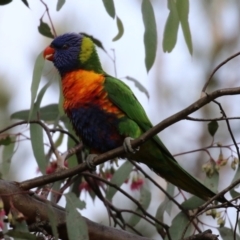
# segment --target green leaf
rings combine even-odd
[[[58,138],[54,141],[54,145],[56,149],[57,148],[62,144],[63,140],[64,134],[60,132]],[[63,129],[60,125],[59,128],[59,129]]]
[[[115,172],[110,182],[120,187],[129,176],[132,170],[132,165],[129,161],[125,161],[125,163],[120,166]],[[108,187],[106,194],[106,199],[111,200],[117,191],[118,190],[112,187]]]
[[[147,186],[143,186],[141,189],[140,193],[140,197],[139,202],[145,210],[149,207],[151,200],[151,193],[148,188],[145,187]],[[138,223],[142,218],[140,216],[133,214],[132,214],[128,222],[128,224],[132,226],[133,227],[137,225]],[[143,214],[141,210],[142,209],[136,208],[137,209],[133,212],[136,212],[140,214]]]
[[[104,5],[105,9],[110,16],[111,17],[114,19],[116,14],[115,12],[115,8],[113,0],[102,0]]]
[[[182,236],[185,229],[188,226],[187,230],[184,235],[184,237],[186,237],[190,235],[192,231],[192,227],[191,223],[189,226],[189,220],[186,215],[182,212],[179,212],[172,221],[172,224],[170,228],[169,227],[169,232],[172,239],[182,239]],[[164,239],[168,239],[167,237]]]
[[[149,207],[151,200],[151,192],[149,191],[149,187],[148,189],[145,185],[141,188],[140,195],[140,197],[139,202],[145,210]]]
[[[82,182],[83,179],[80,175],[76,178],[75,178],[74,182],[71,186],[70,192],[73,192],[78,198],[80,195],[80,189],[79,187]],[[90,193],[92,192],[94,191],[90,191]]]
[[[38,29],[39,33],[46,37],[52,38],[53,40],[54,36],[52,33],[50,28],[48,24],[42,21],[42,17],[40,20],[40,26],[39,24]]]
[[[58,180],[60,181],[55,181],[52,186],[51,190],[50,201],[54,203],[58,203],[57,202],[56,200],[58,199],[61,186],[64,182],[66,180]]]
[[[24,232],[17,230],[13,229],[15,230],[10,230],[5,233],[4,232],[4,236],[8,236],[14,238],[15,240],[19,239],[20,240],[38,240],[39,238],[33,234],[32,234],[29,232]]]
[[[184,209],[189,210],[198,208],[200,206],[205,203],[205,201],[195,196],[192,196],[192,197],[188,199],[181,204],[184,208]]]
[[[167,192],[170,196],[174,197],[174,193],[175,185],[172,184],[168,182],[167,185]],[[170,202],[167,196],[166,197],[165,201],[166,199],[168,203],[166,209],[166,211],[170,216],[172,208],[173,204],[173,203],[171,200]]]
[[[57,227],[58,223],[57,222],[57,218],[56,214],[53,209],[52,205],[49,202],[47,205],[47,213],[49,221],[49,223],[51,227],[53,235],[55,239],[59,239],[58,236],[58,232]]]
[[[118,32],[116,36],[112,39],[112,41],[116,41],[120,39],[122,36],[124,32],[124,27],[122,22],[120,18],[118,16],[117,18],[117,22]]]
[[[193,51],[192,42],[191,34],[189,24],[188,18],[189,12],[189,0],[177,0],[176,5],[180,22],[182,27],[183,33],[185,40],[186,43],[189,51],[192,56]]]
[[[31,119],[37,118],[38,120],[39,116],[39,111],[41,102],[44,95],[49,86],[50,86],[51,82],[48,82],[40,91],[37,97],[36,101],[33,105],[32,109],[30,110],[32,111],[31,114]]]
[[[28,4],[27,0],[22,0],[22,1],[25,5],[26,6],[29,8],[29,4]]]
[[[232,183],[239,179],[240,177],[240,164],[238,164],[238,167],[233,179],[231,183]],[[234,190],[234,188],[230,190],[230,193],[233,198],[234,198],[240,195],[240,193]]]
[[[5,135],[3,138],[1,135],[0,144],[1,145],[2,145],[6,146],[12,143],[12,140],[10,136],[9,135]]]
[[[33,113],[32,118],[38,118],[40,106],[41,104],[41,102],[46,91],[51,84],[51,82],[48,82],[48,83],[44,85],[44,86],[40,91],[37,97],[36,101],[33,106]]]
[[[68,159],[68,164],[69,168],[77,166],[79,164],[77,158],[76,154],[75,154]],[[72,125],[69,119],[67,119],[65,123],[64,121],[64,124],[68,131],[70,133],[74,136],[76,136],[76,135],[72,127]],[[68,135],[67,142],[67,148],[70,149],[76,146],[76,144],[74,140],[70,137]],[[77,138],[78,140],[78,137]]]
[[[133,82],[138,89],[138,90],[142,92],[146,95],[148,99],[150,98],[149,94],[147,90],[139,81],[132,77],[128,76],[124,77],[128,80]]]
[[[236,240],[240,240],[240,238],[238,234],[236,234],[236,238],[234,238],[234,235],[233,230],[226,227],[220,227],[222,228],[218,228],[220,234],[222,238],[222,239],[227,240],[231,240],[235,239]]]
[[[58,0],[56,10],[59,11],[65,3],[67,1],[63,0]]]
[[[43,97],[46,91],[51,84],[51,82],[48,82],[48,83],[44,85],[44,86],[40,91],[37,97],[37,99],[35,104],[38,110],[39,110],[40,105]]]
[[[58,105],[56,104],[51,104],[46,106],[45,106],[39,109],[38,112],[39,119],[40,119],[47,122],[52,122],[56,120],[58,118],[59,114]],[[29,110],[21,110],[23,111],[19,111],[12,114],[11,117],[13,119],[28,120],[29,114]]]
[[[210,121],[212,122],[208,123],[208,131],[212,137],[214,136],[217,131],[219,126],[217,121]]]
[[[170,11],[165,25],[163,37],[163,51],[166,52],[171,52],[176,44],[177,39],[177,35],[179,26],[179,19],[178,14],[174,0],[168,0],[168,7]]]
[[[45,173],[46,169],[46,161],[44,151],[43,134],[43,130],[41,126],[37,124],[31,124],[30,127],[30,133],[31,143],[33,151],[34,156],[36,160],[40,170],[43,173]]]
[[[80,213],[76,210],[76,208],[80,208],[81,209],[85,207],[85,203],[79,200],[74,194],[70,192],[71,193],[65,194],[65,195],[67,203],[66,204],[66,221],[68,233],[69,240],[77,240],[75,239],[83,240],[87,240],[89,239],[87,225],[85,221],[82,217]]]
[[[11,2],[13,1],[11,0],[1,0],[0,3],[0,5],[5,5],[10,3]]]
[[[29,232],[28,226],[25,220],[18,221],[16,218],[17,218],[19,213],[22,214],[16,210],[15,208],[15,211],[12,213],[14,222],[14,230],[10,230],[5,233],[4,234],[8,236],[14,237],[15,240],[24,240],[22,239],[31,240],[37,240],[38,238],[38,237],[34,235]]]
[[[159,205],[159,206],[156,213],[156,216],[155,216],[157,220],[161,221],[159,222],[164,222],[163,216],[164,218],[164,213],[166,210],[167,206],[170,202],[170,200],[166,199]],[[157,223],[156,224],[156,228],[158,232],[161,232],[163,228],[162,226]]]
[[[32,78],[31,91],[31,103],[29,115],[28,120],[30,120],[31,119],[33,110],[34,102],[36,98],[39,85],[41,78],[42,72],[44,65],[44,61],[43,54],[41,51],[37,58],[35,62],[34,67]]]
[[[209,179],[209,177],[206,177],[204,181],[204,185],[208,187],[211,191],[216,192],[214,193],[218,192],[219,175],[220,174],[216,171],[214,171],[214,172]]]
[[[157,34],[155,18],[154,11],[151,3],[150,0],[143,0],[142,3],[142,8],[141,6],[143,21],[145,30],[144,35],[145,56],[145,64],[147,71],[148,72],[151,68],[154,62],[156,54],[157,48]]]
[[[14,153],[15,141],[15,137],[12,137],[11,142],[11,144],[4,146],[2,153],[2,170],[1,168],[2,173],[2,177],[5,178],[5,177],[9,172],[10,167],[11,163],[11,160]]]
[[[85,208],[86,208],[86,204],[85,202],[80,200],[81,199],[77,198],[75,194],[71,192],[70,192],[66,194],[64,194],[66,198],[67,202],[68,203],[74,207],[75,208],[77,208],[81,210]]]
[[[164,222],[164,212],[166,211],[169,215],[170,216],[173,203],[172,202],[166,195],[164,200],[159,206],[156,213],[156,217],[159,221]],[[167,185],[167,190],[166,190],[169,195],[173,197],[174,193],[175,186],[172,184],[168,182]],[[161,232],[163,229],[164,228],[160,225],[156,223],[156,228],[158,232]]]

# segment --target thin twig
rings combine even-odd
[[[237,53],[231,56],[219,64],[213,71],[205,84],[202,89],[202,92],[205,92],[207,87],[213,76],[221,67],[229,61],[238,56],[239,54],[240,56],[240,52],[237,52]]]
[[[214,121],[225,121],[226,119],[229,120],[240,120],[240,117],[229,117],[225,118],[221,117],[217,118],[197,118],[189,117],[189,116],[185,118],[186,120],[197,121],[203,122],[205,121],[209,122]]]
[[[55,129],[49,129],[49,131],[53,133],[58,132],[59,132],[63,133],[67,135],[77,144],[79,144],[79,141],[74,135],[67,131],[63,129],[57,128],[53,128]]]
[[[169,200],[174,202],[178,207],[178,208],[184,212],[186,211],[172,196],[161,186],[152,178],[144,171],[143,170],[138,164],[130,159],[129,160],[145,177],[146,178],[148,179],[158,188],[167,196]]]
[[[223,108],[222,107],[222,106],[218,101],[214,100],[212,101],[217,104],[219,106],[220,110],[223,115],[224,118],[226,118],[226,122],[228,130],[235,146],[237,152],[238,158],[239,160],[240,158],[239,148],[232,132],[230,124],[228,118],[227,120],[227,116]]]
[[[239,213],[239,209],[237,212],[235,225],[234,230],[234,240],[238,239],[237,238],[237,235],[236,235],[238,223]]]
[[[50,23],[53,33],[54,37],[57,37],[57,34],[54,26],[50,15],[48,5],[42,0],[39,1],[44,5],[49,19]]]
[[[129,194],[123,190],[118,186],[116,184],[112,183],[105,179],[95,175],[89,173],[83,172],[82,175],[85,176],[90,176],[99,180],[116,189],[137,205],[137,206],[143,213],[144,214],[160,225],[165,228],[167,228],[169,227],[165,224],[161,222],[155,218],[147,212],[146,211],[138,201]]]

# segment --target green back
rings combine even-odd
[[[131,90],[125,83],[120,80],[110,76],[106,74],[106,78],[104,86],[105,89],[108,94],[109,99],[122,111],[141,128],[143,132],[145,132],[151,128],[153,127],[145,112],[145,111]],[[160,148],[164,153],[175,161],[175,160],[171,154],[163,144],[159,138],[157,137],[159,136],[155,136],[154,135],[153,140]]]

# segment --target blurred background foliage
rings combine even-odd
[[[147,73],[144,60],[145,56],[143,40],[144,30],[141,13],[141,2],[134,0],[130,1],[124,0],[114,2],[117,16],[121,19],[124,29],[123,37],[116,41],[111,41],[118,33],[116,18],[114,21],[107,13],[101,0],[89,1],[78,1],[68,0],[60,10],[56,11],[57,1],[47,2],[57,35],[67,32],[83,32],[93,36],[101,41],[110,57],[102,50],[98,49],[102,63],[106,72],[115,75],[114,64],[116,65],[117,77],[121,78],[131,87],[146,110],[152,122],[156,124],[167,117],[188,106],[200,97],[202,87],[215,67],[229,56],[239,51],[240,35],[240,2],[236,0],[190,0],[189,23],[192,37],[193,51],[191,55],[186,44],[181,27],[178,30],[176,47],[169,53],[164,53],[162,46],[164,29],[169,12],[167,1],[159,0],[151,1],[154,10],[156,21],[158,45],[156,53],[156,58],[151,70]],[[0,101],[0,130],[11,124],[10,113],[29,108],[31,99],[30,92],[34,62],[38,54],[50,43],[51,39],[43,36],[38,32],[39,21],[45,12],[45,8],[41,1],[29,2],[29,7],[24,6],[23,1],[13,1],[9,4],[0,6]],[[201,149],[211,144],[212,139],[207,130],[207,122],[195,122],[186,120],[177,123],[161,132],[160,137],[173,154],[183,153],[196,149]],[[33,177],[37,175],[37,165],[34,160],[30,146],[30,141],[22,141],[15,144],[17,152],[13,157],[8,179],[19,181]],[[240,75],[239,58],[236,58],[222,67],[216,74],[208,87],[207,93],[220,88],[237,87]],[[198,151],[194,153],[181,155],[176,158],[189,172],[200,178],[204,178],[204,173],[200,170],[203,164],[209,160],[208,154],[204,151]],[[239,116],[239,96],[230,96],[219,99],[228,117]],[[100,201],[92,203],[90,198],[86,196],[89,205],[99,206],[94,213],[87,208],[82,214],[101,223],[108,221],[105,209],[100,207]],[[195,112],[192,117],[207,118],[213,118],[222,116],[218,106],[212,103]],[[214,138],[214,142],[219,142],[223,145],[233,144],[224,121],[222,121]],[[57,103],[59,98],[58,83],[53,80],[54,84],[50,86],[43,100],[42,106],[51,103]],[[234,173],[228,161],[228,167],[220,168],[220,179],[219,190],[225,188],[230,182]],[[54,78],[56,72],[50,64],[46,62],[41,86]],[[153,192],[152,202],[149,211],[154,213],[163,196],[160,192]],[[130,76],[138,81],[148,90],[149,98],[135,87],[134,83],[123,77]],[[239,120],[232,120],[231,125],[235,138],[239,140]],[[29,126],[21,126],[8,131],[15,134],[20,132],[29,136],[27,130]],[[156,239],[160,237],[149,227],[144,234]],[[217,161],[220,152],[219,148],[211,150],[212,158]],[[124,207],[127,203],[122,201],[116,194],[115,203],[120,207]],[[224,157],[229,157],[232,153],[227,149],[223,149]],[[46,13],[42,20],[49,23]],[[139,222],[138,229],[142,228],[144,223]],[[156,175],[156,180],[161,181]],[[133,195],[139,195],[135,191]],[[146,167],[146,171],[151,172]],[[215,222],[211,223],[216,226]]]

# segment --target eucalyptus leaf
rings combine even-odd
[[[145,65],[148,73],[151,68],[152,67],[155,60],[157,48],[157,32],[155,16],[153,8],[150,0],[143,0],[142,2],[142,6],[141,8],[143,21],[145,30],[144,33],[144,37],[145,57]]]
[[[112,17],[114,19],[116,14],[115,11],[114,1],[112,0],[102,0],[104,5],[105,9],[111,18]]]
[[[231,183],[232,183],[238,180],[239,178],[240,180],[240,165],[238,162],[238,167],[236,172],[235,173],[235,174]],[[240,193],[234,190],[234,188],[230,190],[230,193],[233,198],[234,198],[240,195]]]
[[[212,175],[210,176],[212,177],[206,177],[204,181],[204,185],[208,187],[211,191],[216,192],[214,193],[218,192],[219,175],[220,174],[216,171],[214,171]]]
[[[117,18],[117,22],[118,32],[116,36],[114,37],[112,41],[116,41],[120,39],[122,37],[124,33],[124,27],[122,22],[120,18],[118,16]]]
[[[89,239],[87,225],[85,221],[77,210],[76,208],[78,208],[82,209],[85,207],[85,203],[81,201],[77,198],[75,194],[70,192],[71,193],[65,194],[66,200],[66,221],[68,236],[69,240],[77,240],[75,239],[83,240],[87,240]]]
[[[141,188],[140,193],[140,197],[139,202],[144,209],[146,210],[149,206],[151,202],[151,193],[148,188],[145,185]],[[133,214],[132,214],[128,222],[128,224],[132,226],[133,227],[137,225],[142,218],[140,216]],[[137,207],[135,211],[133,212],[136,212],[140,214],[143,214],[141,210]]]
[[[40,20],[40,26],[39,24],[38,29],[39,33],[46,37],[52,38],[53,40],[54,36],[51,31],[51,29],[47,23],[43,22],[42,17]]]
[[[192,196],[192,197],[188,199],[181,204],[182,205],[184,209],[189,210],[198,208],[200,206],[206,202],[206,201],[203,200],[196,196]]]
[[[212,137],[214,136],[217,131],[219,126],[217,121],[210,121],[212,122],[208,123],[208,131]]]
[[[226,227],[220,227],[222,228],[218,228],[220,234],[222,238],[222,239],[227,240],[234,240],[232,239],[236,240],[240,240],[240,238],[238,234],[236,232],[236,238],[234,238],[234,234],[233,230]]]
[[[179,19],[177,10],[176,5],[174,0],[168,0],[168,7],[170,11],[165,25],[163,37],[163,51],[166,52],[171,52],[175,46],[177,41],[177,37],[179,25]]]
[[[25,5],[26,6],[29,8],[29,5],[27,0],[22,0],[22,1]]]
[[[15,139],[17,138],[13,137],[11,139],[11,144],[4,146],[2,153],[2,170],[1,168],[2,173],[2,177],[5,178],[5,177],[9,172],[10,167],[11,163],[11,160],[14,153],[15,141]]]
[[[51,204],[46,204],[47,206],[47,213],[49,221],[49,223],[51,227],[53,235],[55,239],[59,239],[58,236],[58,232],[57,227],[58,223],[57,222],[57,218],[56,213],[55,213]]]
[[[31,142],[33,153],[39,167],[40,171],[44,174],[46,171],[46,165],[47,167],[44,150],[43,134],[43,130],[41,126],[37,124],[31,124],[30,127],[30,134]]]
[[[192,232],[192,227],[191,223],[189,226],[189,221],[190,221],[184,212],[179,212],[174,218],[172,221],[172,225],[170,226],[169,231],[171,238],[175,240],[180,239],[182,239],[183,233],[184,233],[184,234],[184,238],[188,237]],[[184,232],[184,231],[187,226],[187,230],[185,233]],[[164,239],[168,239],[167,237]]]
[[[129,176],[132,170],[132,163],[131,165],[130,161],[125,161],[125,163],[120,166],[115,172],[110,182],[113,184],[117,185],[119,188]],[[111,200],[116,193],[117,191],[118,190],[112,187],[108,186],[108,188],[106,194],[106,198],[111,201]]]
[[[58,105],[56,104],[51,104],[46,106],[45,106],[39,109],[38,111],[38,115],[39,119],[40,119],[47,122],[53,122],[58,117],[59,113]],[[21,110],[23,111],[19,111],[12,114],[11,117],[13,119],[28,120],[29,114],[29,110]]]
[[[179,18],[183,32],[184,37],[189,51],[192,56],[193,51],[192,40],[191,35],[188,18],[189,12],[189,0],[177,0],[176,3],[176,5],[178,13]]]
[[[32,78],[31,91],[31,103],[28,120],[30,120],[32,116],[33,109],[35,100],[37,95],[37,93],[39,86],[42,74],[42,72],[44,65],[44,61],[43,54],[41,51],[37,58],[35,62],[34,67]]]
[[[56,10],[59,11],[65,3],[67,1],[65,0],[58,0]]]
[[[12,138],[8,135],[4,136],[5,137],[0,136],[3,138],[0,138],[0,145],[2,145],[6,146],[11,144],[12,142]]]
[[[138,89],[138,90],[142,92],[146,95],[148,99],[150,98],[149,94],[147,90],[141,83],[139,83],[141,82],[136,79],[132,77],[128,76],[124,77],[128,80],[133,82]]]

